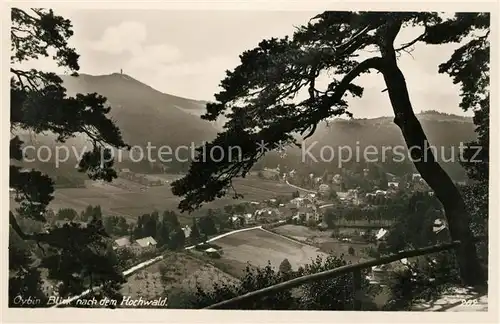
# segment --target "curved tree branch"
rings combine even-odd
[[[23,231],[18,223],[16,218],[13,213],[9,210],[9,222],[14,231],[18,234],[21,239],[26,240],[30,240],[35,241],[38,243],[45,242],[46,233],[38,233],[28,234]]]
[[[383,67],[382,62],[383,64],[383,59],[380,57],[373,57],[363,61],[345,75],[338,85],[333,89],[333,94],[331,97],[331,101],[335,102],[340,100],[348,89],[352,81],[357,77],[370,69],[376,69],[377,71],[381,71]]]
[[[352,81],[361,74],[373,68],[381,72],[383,59],[380,57],[373,57],[363,61],[345,75],[338,85],[333,90],[333,96],[329,97],[328,104],[323,107],[319,107],[325,112],[325,108],[329,110],[332,102],[337,102],[342,99],[343,96],[348,89]],[[313,124],[311,129],[306,136],[303,137],[303,140],[309,138],[313,135],[317,128],[317,124]]]
[[[426,31],[419,36],[413,40],[409,42],[404,44],[400,47],[394,50],[397,52],[398,51],[404,50],[409,47],[410,47],[415,44],[419,41],[420,41],[425,37],[426,33]]]

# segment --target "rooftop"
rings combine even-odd
[[[138,239],[135,241],[139,246],[144,247],[151,246],[155,246],[157,243],[151,236],[143,238],[139,239]]]
[[[113,242],[115,242],[117,246],[121,247],[130,245],[131,242],[130,241],[129,237],[122,237],[117,239]]]

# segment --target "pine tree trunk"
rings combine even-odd
[[[414,114],[404,76],[398,66],[394,55],[384,55],[384,61],[381,69],[388,91],[389,96],[395,115],[394,121],[402,131],[408,149],[413,148],[411,152],[412,161],[422,177],[433,190],[436,196],[443,205],[452,240],[458,240],[462,242],[457,251],[457,256],[461,277],[464,283],[471,286],[485,283],[486,279],[478,258],[475,245],[470,227],[470,216],[466,208],[463,198],[452,180],[435,159],[429,143],[420,123]]]

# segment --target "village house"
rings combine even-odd
[[[321,184],[319,187],[319,191],[318,189],[319,194],[323,196],[327,196],[329,194],[330,190],[330,186],[326,184]]]
[[[367,198],[372,197],[376,197],[376,194],[374,193],[366,193],[365,196]]]
[[[421,175],[418,173],[413,173],[412,176],[412,181],[421,181],[423,180]]]
[[[191,237],[190,236],[192,230],[187,224],[186,226],[181,228],[183,230],[185,238]]]
[[[130,238],[127,236],[116,239],[113,243],[113,249],[116,250],[117,248],[121,248],[130,246],[131,244]]]
[[[239,214],[233,214],[233,215],[229,217],[229,221],[232,225],[233,228],[238,228],[245,225],[245,218],[243,215]]]
[[[232,223],[234,224],[238,224],[240,221],[241,215],[236,214],[234,215],[229,218]]]
[[[205,252],[207,255],[213,258],[220,258],[222,253],[222,251],[220,251],[214,248],[211,247],[207,249],[206,248]]]
[[[386,229],[382,228],[380,228],[378,232],[375,235],[375,239],[378,241],[385,241],[387,238],[386,234],[388,234],[388,231]]]
[[[150,236],[135,240],[134,245],[143,249],[146,248],[152,248],[156,247],[157,243],[155,239]]]
[[[397,189],[399,186],[399,182],[388,182],[388,187],[390,188]]]
[[[280,213],[278,209],[276,208],[262,208],[264,209],[260,209],[254,212],[253,217],[254,221],[256,221],[262,218],[267,218],[265,219],[280,217]]]
[[[332,177],[332,181],[331,182],[335,184],[340,184],[342,181],[342,176],[340,174],[336,174]]]
[[[271,198],[273,199],[269,199],[267,202],[267,205],[273,207],[277,206],[277,199]]]
[[[337,197],[340,199],[338,200],[345,201],[348,199],[348,194],[347,192],[343,192],[339,191],[338,193],[337,191]]]
[[[328,226],[324,221],[322,222],[318,225],[318,229],[321,231],[324,231],[328,229]]]
[[[295,198],[291,200],[290,200],[289,204],[292,206],[297,207],[297,208],[303,205],[304,203],[304,198],[302,197],[299,197]]]
[[[300,221],[304,221],[306,222],[310,220],[310,219],[314,219],[315,221],[319,221],[320,217],[320,215],[315,208],[303,206],[297,209],[295,216],[292,217],[293,220]]]
[[[350,189],[346,192],[337,192],[337,197],[343,202],[348,202],[356,205],[360,205],[362,202],[359,196],[359,191],[356,189]]]
[[[245,222],[247,225],[252,225],[256,223],[256,219],[255,214],[250,213],[246,213],[244,216]]]
[[[276,173],[278,173],[279,175],[280,171],[280,165],[278,164],[276,168],[270,168],[264,167],[264,170]]]

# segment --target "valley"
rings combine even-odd
[[[60,188],[55,190],[54,199],[48,207],[56,211],[65,208],[71,208],[79,212],[83,210],[89,205],[95,206],[99,205],[105,215],[114,216],[123,216],[130,221],[135,221],[139,215],[153,212],[155,210],[159,211],[170,210],[178,212],[178,205],[180,198],[173,195],[169,184],[181,175],[158,174],[149,176],[165,180],[167,184],[160,186],[146,186],[120,177],[109,183],[86,180],[84,188]],[[243,199],[234,200],[229,196],[204,205],[202,209],[195,211],[193,215],[179,214],[179,220],[182,225],[188,225],[192,223],[192,218],[205,213],[207,209],[221,208],[229,204],[264,200],[274,195],[290,195],[296,190],[285,184],[271,180],[262,180],[252,174],[245,178],[234,179],[234,186],[237,192],[244,195]],[[11,207],[17,206],[11,196]]]

